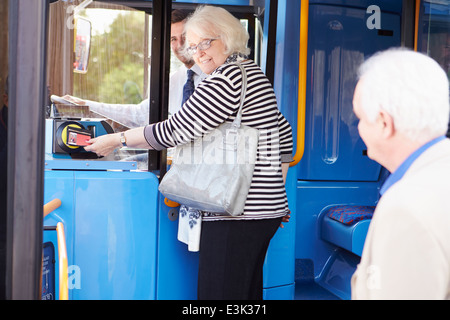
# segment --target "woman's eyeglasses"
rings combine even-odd
[[[198,49],[202,50],[206,50],[210,48],[211,46],[212,41],[219,39],[217,38],[213,39],[210,39],[204,40],[199,43],[195,46],[191,46],[186,48],[186,52],[190,55],[192,56],[197,53]]]

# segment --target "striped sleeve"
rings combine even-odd
[[[196,89],[180,110],[170,118],[164,121],[146,126],[144,130],[144,134],[147,141],[155,150],[159,150],[190,142],[200,137],[216,128],[236,113],[239,106],[241,89],[242,77],[239,67],[232,65],[223,72],[203,81]]]
[[[278,122],[280,142],[280,148],[281,162],[285,163],[288,162],[292,162],[293,160],[292,151],[293,153],[293,144],[292,131],[291,127],[289,123],[282,114],[281,112],[278,112]]]

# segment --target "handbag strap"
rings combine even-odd
[[[238,62],[236,62],[236,65],[241,69],[242,75],[242,86],[239,109],[235,118],[232,124],[233,127],[238,128],[239,128],[241,123],[242,117],[243,107],[246,93],[247,85],[247,76],[245,68]]]

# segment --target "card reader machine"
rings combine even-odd
[[[53,123],[46,123],[52,127],[52,154],[68,154],[72,155],[78,153],[85,153],[85,158],[91,158],[93,155],[87,155],[83,147],[88,145],[88,141],[94,137],[106,134],[113,133],[114,131],[110,125],[105,121],[101,119],[79,119],[75,120],[67,119],[50,119],[46,120]]]

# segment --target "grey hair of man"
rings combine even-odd
[[[449,83],[446,73],[436,61],[424,54],[401,48],[395,48],[380,52],[371,57],[360,66],[359,77],[361,84],[361,101],[362,108],[370,121],[375,122],[381,108],[393,118],[396,129],[412,141],[424,143],[447,132],[449,117]]]

